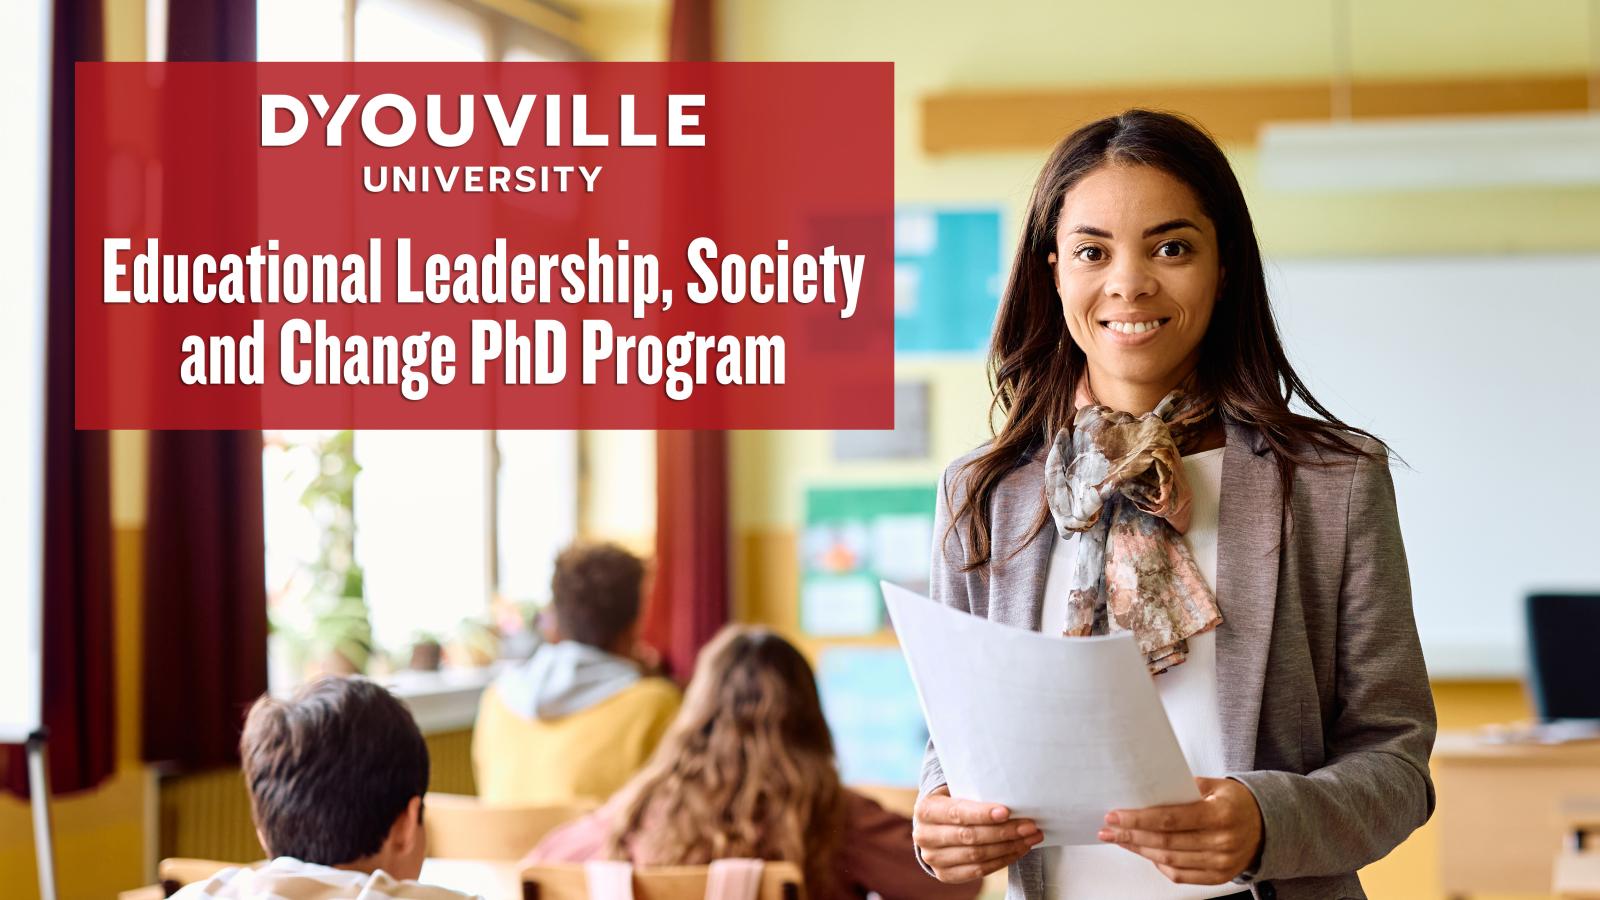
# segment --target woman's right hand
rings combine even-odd
[[[1033,821],[1026,819],[1012,819],[1005,806],[951,798],[947,786],[941,786],[918,799],[913,815],[913,841],[923,861],[932,869],[941,882],[960,883],[982,878],[1021,859],[1043,836]]]

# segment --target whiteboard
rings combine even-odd
[[[12,89],[6,91],[0,120],[14,124],[14,140],[0,142],[0,165],[12,177],[20,202],[0,214],[0,270],[6,273],[6,296],[0,303],[0,412],[9,430],[0,448],[0,568],[0,732],[0,743],[20,743],[41,726],[41,648],[45,331],[45,285],[48,171],[49,2],[16,3],[15,22],[0,30],[0,59],[5,60]]]
[[[1431,675],[1446,677],[1515,676],[1524,670],[1523,596],[1541,589],[1600,590],[1600,473],[1600,419],[1594,391],[1600,384],[1600,254],[1369,259],[1284,260],[1268,266],[1269,284],[1289,358],[1321,403],[1346,422],[1373,431],[1405,459],[1393,471],[1420,635]]]

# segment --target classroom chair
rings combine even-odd
[[[704,900],[708,870],[707,866],[674,866],[666,867],[635,868],[633,875],[633,900]],[[523,900],[588,900],[587,878],[583,864],[538,865],[523,872]],[[787,862],[769,862],[764,865],[758,900],[805,900],[802,874],[798,866]]]
[[[546,833],[592,811],[596,804],[583,802],[557,806],[503,806],[485,805],[473,796],[429,792],[425,797],[423,822],[428,837],[428,856],[441,859],[519,860],[531,850]]]
[[[161,900],[174,894],[189,883],[205,879],[222,869],[242,865],[235,862],[180,858],[169,858],[161,861],[158,866],[158,883],[118,893],[118,900]]]
[[[1567,846],[1557,858],[1553,879],[1555,894],[1562,900],[1600,900],[1600,798],[1573,798],[1564,802],[1563,817]]]
[[[848,785],[849,789],[876,802],[885,809],[908,818],[912,817],[918,794],[917,788],[876,785]]]
[[[213,860],[182,858],[162,859],[158,866],[158,879],[165,896],[170,896],[188,884],[206,879],[225,868],[236,867],[246,864]],[[259,863],[248,864],[252,866],[263,864]]]

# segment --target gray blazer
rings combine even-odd
[[[1225,758],[1231,776],[1251,789],[1264,817],[1264,844],[1251,889],[1262,900],[1341,900],[1365,896],[1355,871],[1387,854],[1431,815],[1436,800],[1428,766],[1437,724],[1412,612],[1408,574],[1388,466],[1361,458],[1342,457],[1329,466],[1297,466],[1289,518],[1283,514],[1279,473],[1263,436],[1251,427],[1228,422],[1221,486],[1216,597],[1224,618],[1216,642],[1218,690]],[[991,508],[993,560],[985,570],[961,573],[965,536],[959,527],[939,544],[965,488],[956,473],[978,450],[950,464],[940,484],[931,595],[944,604],[1009,625],[1038,630],[1054,528],[1032,529],[1042,504],[1042,453],[1027,460],[999,484]],[[1010,868],[1008,900],[1043,900],[1043,861],[1035,851]],[[922,794],[946,782],[931,742],[920,779]]]

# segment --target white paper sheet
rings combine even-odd
[[[946,607],[898,586],[882,583],[886,604],[913,676],[921,705],[953,797],[1006,805],[1014,817],[1035,819],[1044,835],[1042,846],[1095,844],[1107,811],[1193,802],[1201,797],[1131,633],[1083,638],[1061,638],[999,624]]]

